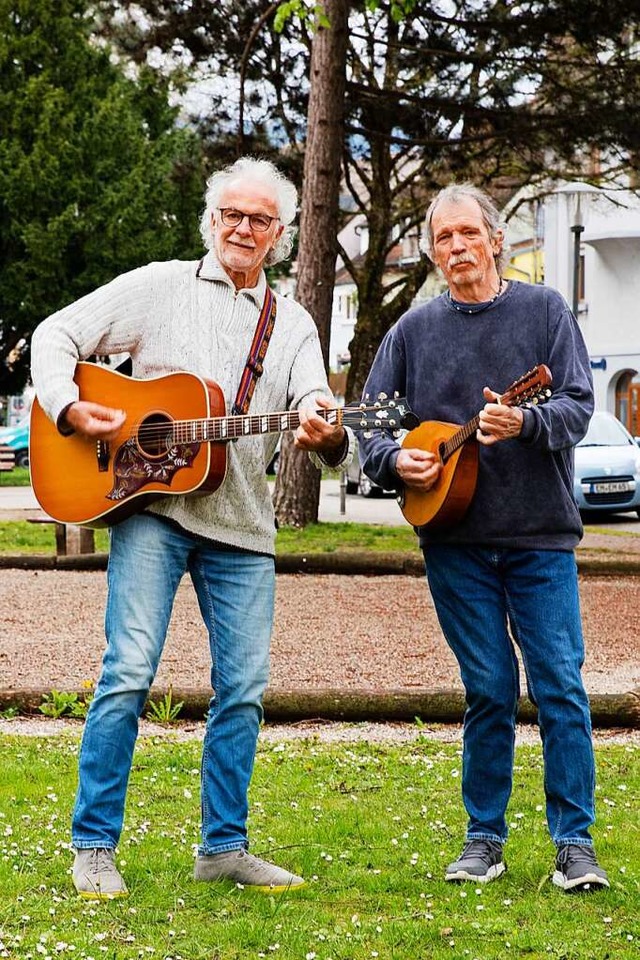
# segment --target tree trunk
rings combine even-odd
[[[361,399],[365,382],[374,360],[381,341],[395,321],[411,306],[412,301],[431,268],[425,259],[414,266],[404,285],[391,301],[382,304],[384,293],[379,291],[375,281],[375,276],[382,276],[384,268],[383,261],[378,262],[377,269],[375,262],[367,256],[358,281],[358,318],[349,347],[351,358],[347,379],[346,394],[347,403]],[[393,223],[390,216],[384,227],[390,231]]]
[[[330,28],[318,27],[312,43],[310,86],[302,197],[296,298],[313,316],[318,328],[325,364],[328,368],[329,344],[337,245],[343,126],[349,1],[345,0],[325,0],[321,5],[330,23]],[[282,444],[274,501],[278,524],[300,526],[317,521],[320,489],[320,474],[307,456],[294,448],[289,437]]]

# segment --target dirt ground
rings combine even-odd
[[[410,576],[278,575],[270,686],[272,690],[335,688],[381,690],[403,687],[416,690],[461,689],[457,666],[440,633],[424,579]],[[74,689],[97,678],[103,649],[103,613],[106,583],[103,572],[1,569],[0,574],[0,691],[27,689]],[[640,577],[581,576],[580,584],[586,651],[584,678],[588,693],[623,693],[640,688],[640,644],[637,627],[640,604]],[[209,684],[209,654],[207,640],[191,584],[186,578],[179,589],[165,651],[156,681],[158,687],[207,689]]]

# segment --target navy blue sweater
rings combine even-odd
[[[554,289],[511,281],[505,293],[479,313],[470,314],[457,310],[447,294],[409,310],[390,330],[380,346],[365,387],[365,394],[374,397],[380,392],[405,396],[420,421],[437,420],[464,425],[484,407],[483,387],[487,386],[501,394],[517,379],[537,364],[545,363],[553,373],[552,397],[543,405],[523,410],[524,422],[520,437],[481,448],[477,488],[467,513],[454,527],[441,530],[418,528],[421,545],[443,542],[512,548],[572,550],[584,532],[573,494],[573,447],[585,434],[593,409],[593,390],[589,359],[579,327],[563,297]],[[402,489],[395,468],[399,447],[390,435],[378,433],[368,439],[358,436],[364,472],[381,486]]]

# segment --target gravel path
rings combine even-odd
[[[404,576],[338,576],[280,575],[277,580],[277,604],[272,654],[271,689],[365,688],[373,690],[403,687],[419,690],[461,689],[457,667],[441,635],[423,578]],[[4,570],[0,571],[0,690],[40,689],[74,689],[97,677],[104,643],[102,625],[106,578],[103,572]],[[622,693],[640,687],[640,647],[637,628],[637,612],[640,608],[640,577],[585,577],[580,580],[586,651],[585,682],[588,693]],[[157,687],[207,688],[209,681],[209,657],[207,640],[191,584],[186,578],[178,592],[167,644],[156,681]]]

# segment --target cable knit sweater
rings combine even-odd
[[[183,369],[218,382],[231,410],[264,299],[266,284],[264,273],[255,288],[237,291],[211,251],[207,253],[197,278],[197,262],[174,261],[150,264],[127,273],[50,316],[37,327],[32,340],[32,377],[41,406],[55,422],[66,406],[79,398],[73,379],[77,359],[128,352],[132,356],[134,378],[148,378]],[[183,529],[229,546],[266,554],[274,553],[275,527],[273,509],[265,471],[277,444],[278,435],[246,436],[227,446],[228,469],[222,485],[211,496],[167,496],[146,509],[177,522]],[[312,404],[318,395],[330,396],[316,327],[310,315],[293,300],[277,295],[277,315],[261,378],[257,382],[250,409],[250,413],[273,412]]]

